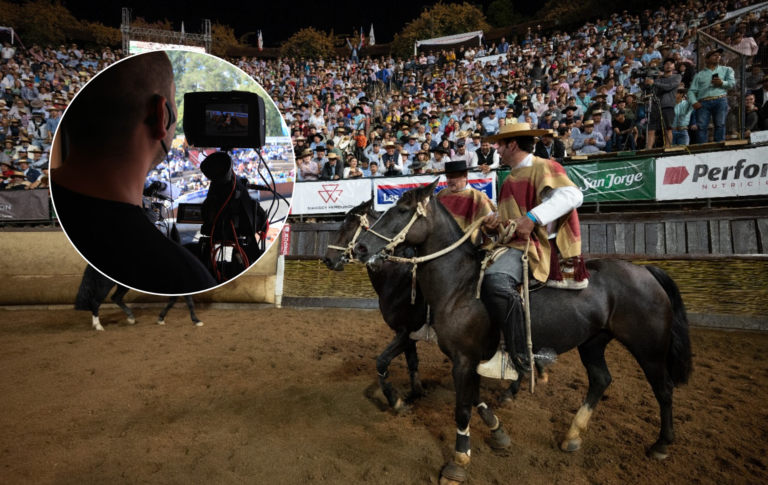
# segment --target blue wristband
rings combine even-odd
[[[526,215],[527,215],[527,217],[535,223],[535,224],[539,222],[538,221],[534,215],[529,211]]]

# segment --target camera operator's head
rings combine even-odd
[[[675,60],[670,57],[670,58],[665,59],[663,66],[663,71],[664,75],[668,75],[674,73],[676,65]]]
[[[52,173],[54,181],[76,191],[97,197],[140,205],[144,179],[147,173],[164,159],[175,133],[176,118],[174,73],[166,52],[157,51],[134,56],[110,66],[93,79],[78,95],[67,111],[63,124],[69,143],[69,152],[63,166]],[[80,176],[84,171],[88,177]]]

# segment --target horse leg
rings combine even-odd
[[[440,485],[453,485],[466,481],[467,477],[466,469],[469,464],[471,455],[470,442],[470,432],[469,425],[475,393],[475,388],[479,386],[479,375],[475,372],[478,362],[473,363],[462,358],[459,362],[455,363],[453,369],[453,375],[456,392],[456,399],[455,418],[457,426],[457,434],[453,460],[448,462],[441,471]]]
[[[480,398],[480,380],[478,377],[473,401],[473,405],[477,407],[478,413],[484,423],[491,430],[491,436],[489,442],[489,446],[494,449],[507,449],[511,444],[511,440],[502,427],[500,421],[495,413]]]
[[[422,397],[424,393],[418,368],[419,362],[416,345],[416,342],[408,338],[409,344],[404,350],[411,381],[411,394],[405,399],[408,401],[413,401]]]
[[[100,280],[97,284],[98,285],[94,292],[93,296],[90,301],[90,305],[92,313],[92,326],[95,331],[103,331],[105,330],[100,323],[99,314],[99,309],[102,303],[109,293],[114,285],[113,281],[103,278],[104,282]],[[101,277],[100,273],[98,277]]]
[[[582,441],[581,434],[587,429],[588,422],[601,397],[611,382],[612,378],[605,361],[604,353],[607,344],[614,338],[606,333],[600,333],[578,347],[581,360],[587,371],[589,380],[589,387],[586,399],[576,414],[561,446],[561,450],[571,452],[580,449]]]
[[[644,342],[641,347],[638,343],[625,345],[637,360],[651,386],[660,408],[661,424],[660,435],[658,439],[647,451],[648,456],[660,460],[665,459],[668,455],[667,446],[674,442],[674,437],[672,411],[672,400],[674,385],[667,372],[666,361],[667,347],[660,338],[650,342]]]
[[[123,302],[123,298],[127,293],[130,289],[119,284],[114,294],[112,295],[111,300],[115,303],[126,313],[129,326],[130,325],[134,325],[136,322],[135,317],[130,307],[129,307]]]
[[[518,378],[510,383],[509,388],[502,393],[498,401],[502,404],[511,403],[515,398],[520,389],[523,379],[525,375],[523,373],[519,373]]]
[[[188,296],[184,296],[185,301],[190,313],[191,319],[195,326],[200,327],[204,325],[202,321],[198,319],[195,312],[194,303],[191,295],[186,295]]]
[[[387,400],[390,407],[397,411],[403,410],[404,402],[397,391],[389,381],[388,367],[393,359],[405,351],[408,346],[413,342],[409,337],[409,330],[406,328],[401,328],[394,338],[380,355],[376,358],[376,365],[380,387]]]
[[[548,383],[549,376],[543,363],[534,360],[536,371],[538,376],[537,379],[537,383],[544,384]]]
[[[177,301],[178,300],[178,296],[171,296],[168,303],[164,309],[163,309],[159,315],[157,323],[159,325],[163,325],[165,324],[164,319],[166,315],[173,306]]]

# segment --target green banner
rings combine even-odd
[[[582,191],[584,198],[584,202],[600,202],[642,200],[654,200],[656,196],[654,158],[646,158],[627,161],[597,162],[565,166],[566,171],[569,177]]]

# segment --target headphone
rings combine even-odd
[[[167,98],[165,100],[165,107],[169,114],[168,120],[165,129],[168,130],[177,120],[176,115],[174,111],[172,106]],[[147,118],[146,122],[151,126],[157,124],[158,120],[156,115],[152,114]],[[165,140],[160,140],[161,145],[167,156],[169,150],[164,141]],[[155,93],[153,96],[153,103],[157,103],[156,102],[163,97]]]

